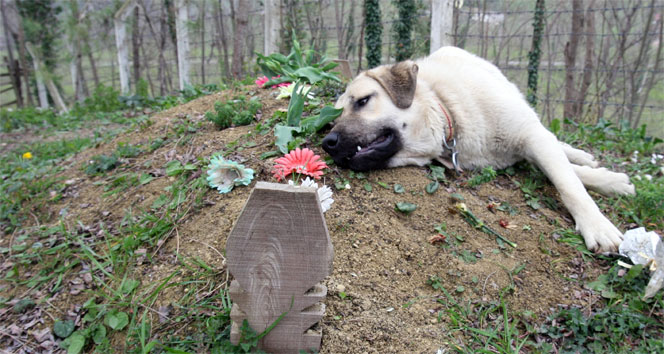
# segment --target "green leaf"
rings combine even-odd
[[[605,298],[610,299],[617,298],[618,296],[618,294],[612,290],[608,289],[606,289],[601,292],[601,296]]]
[[[277,151],[269,151],[261,154],[259,158],[262,160],[264,160],[268,158],[274,157],[279,155],[279,152]]]
[[[99,324],[94,330],[92,336],[92,338],[95,344],[101,344],[106,337],[107,332],[106,328],[103,324]]]
[[[451,198],[456,201],[464,201],[465,199],[462,194],[456,193],[452,193],[451,195],[450,193],[450,198]]]
[[[144,185],[150,182],[155,178],[149,174],[146,173],[142,173],[139,179],[139,183],[142,185]]]
[[[400,203],[396,203],[395,210],[396,210],[405,214],[408,215],[417,209],[417,205],[413,204],[414,203],[402,202],[398,202]]]
[[[372,192],[372,186],[369,182],[365,182],[364,185],[364,189],[368,192]]]
[[[632,266],[624,277],[625,281],[630,281],[638,276],[642,271],[644,267],[642,264],[637,264]]]
[[[26,311],[26,310],[35,306],[35,301],[30,298],[25,298],[27,299],[22,299],[16,303],[13,307],[13,312],[16,313],[22,313]]]
[[[608,281],[607,276],[604,274],[598,277],[595,281],[587,283],[586,286],[590,289],[597,291],[601,291],[607,288]]]
[[[556,135],[560,132],[561,128],[561,121],[558,119],[553,119],[551,122],[550,127],[551,131]]]
[[[75,325],[74,321],[70,320],[65,320],[67,321],[56,321],[53,326],[53,333],[57,336],[61,338],[66,338],[70,336],[73,332],[75,327]]]
[[[384,182],[378,181],[377,184],[382,187],[386,189],[389,189],[390,188],[388,184]]]
[[[277,124],[274,129],[274,133],[276,138],[275,144],[279,149],[281,153],[286,154],[288,153],[288,144],[294,140],[294,133],[300,133],[301,129],[298,127],[285,126],[281,124]]]
[[[105,324],[114,330],[120,330],[124,328],[129,322],[128,315],[124,312],[115,311],[107,313],[104,320],[104,324]]]
[[[298,81],[293,89],[289,103],[287,114],[287,125],[291,127],[299,127],[302,114],[304,106],[304,102],[306,97],[307,92],[300,92],[300,88],[302,87]]]
[[[456,288],[456,292],[460,293],[465,291],[465,287],[463,286],[457,286]]]
[[[314,68],[310,66],[305,66],[307,67],[302,67],[296,70],[294,74],[298,77],[306,79],[309,83],[313,85],[322,80],[323,80],[324,76],[322,74],[322,70]]]
[[[121,289],[124,294],[129,294],[133,292],[140,283],[139,281],[131,279],[126,279],[122,284],[122,285]]]
[[[340,116],[344,109],[337,109],[331,106],[326,106],[321,109],[320,114],[315,116],[306,118],[301,121],[301,126],[307,134],[312,134],[319,131],[321,129],[326,125],[334,121],[338,117]]]
[[[174,176],[178,175],[184,171],[184,169],[181,163],[177,160],[173,160],[168,162],[165,167],[165,172],[167,176]]]
[[[537,210],[541,208],[541,206],[538,201],[537,199],[533,198],[526,201],[526,204],[532,208],[532,209]]]
[[[288,82],[292,82],[294,80],[290,77],[286,76],[282,76],[280,77],[276,77],[273,79],[269,80],[265,83],[263,87],[266,88],[270,88],[273,86]]]
[[[77,354],[81,352],[85,345],[85,338],[81,333],[77,332],[73,334],[72,334],[70,338],[69,339],[69,346],[67,350],[67,354]]]
[[[395,184],[394,187],[394,192],[398,194],[401,194],[405,193],[405,190],[403,186],[399,184]]]
[[[158,209],[165,205],[165,204],[169,202],[169,199],[167,195],[162,194],[156,199],[154,201],[151,206],[152,209]]]
[[[430,179],[435,181],[442,182],[446,180],[445,173],[445,168],[441,166],[431,165],[428,166],[431,171],[431,173],[429,177]]]
[[[440,185],[438,181],[433,181],[427,185],[425,189],[428,194],[432,194],[438,190]]]

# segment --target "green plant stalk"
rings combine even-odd
[[[475,228],[476,228],[490,235],[497,237],[512,247],[516,249],[517,244],[507,239],[500,234],[495,231],[488,226],[481,220],[474,215],[464,204],[457,204],[456,206],[465,221]]]

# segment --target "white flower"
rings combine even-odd
[[[644,176],[646,180],[650,181],[652,180],[652,176],[649,174],[645,174]]]
[[[660,154],[655,154],[654,152],[651,156],[651,164],[657,164],[657,161],[663,159],[664,157],[664,156]]]
[[[276,99],[281,99],[290,98],[292,95],[295,85],[296,84],[292,84],[284,87],[279,87],[279,94]],[[303,92],[306,88],[307,95],[307,99],[311,100],[312,99],[314,98],[314,94],[308,89],[310,89],[310,85],[303,85],[299,87],[298,92],[299,94],[303,94]]]
[[[301,186],[306,187],[313,187],[318,188],[318,184],[312,179],[309,177],[307,177],[301,182]]]
[[[347,190],[351,189],[350,183],[349,185],[348,183],[343,187]]]
[[[331,206],[334,201],[332,197],[333,193],[331,189],[328,186],[324,185],[323,186],[317,189],[317,191],[323,212],[325,212],[330,209]]]
[[[318,198],[320,202],[322,211],[325,212],[330,209],[331,205],[334,201],[332,197],[333,193],[331,189],[327,186],[323,184],[322,187],[318,187],[318,184],[314,180],[307,176],[300,184],[301,187],[315,187],[317,190]],[[291,180],[287,183],[292,186],[296,186],[294,182]]]

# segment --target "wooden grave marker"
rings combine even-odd
[[[237,345],[240,339],[242,322],[246,319],[253,330],[261,334],[283,314],[287,313],[275,327],[259,341],[259,348],[270,353],[297,353],[301,350],[319,350],[322,332],[309,329],[324,316],[325,305],[320,302],[326,297],[327,289],[321,282],[332,270],[333,249],[315,187],[297,187],[281,184],[258,182],[245,205],[228,239],[226,248],[228,267],[234,278],[229,291],[233,304],[231,315],[232,323],[231,342]]]

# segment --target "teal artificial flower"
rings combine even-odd
[[[224,194],[230,192],[234,186],[249,185],[254,176],[254,171],[249,168],[245,168],[243,165],[231,160],[226,160],[218,155],[211,158],[207,173],[208,175],[207,180],[210,187],[218,189],[220,193]]]

